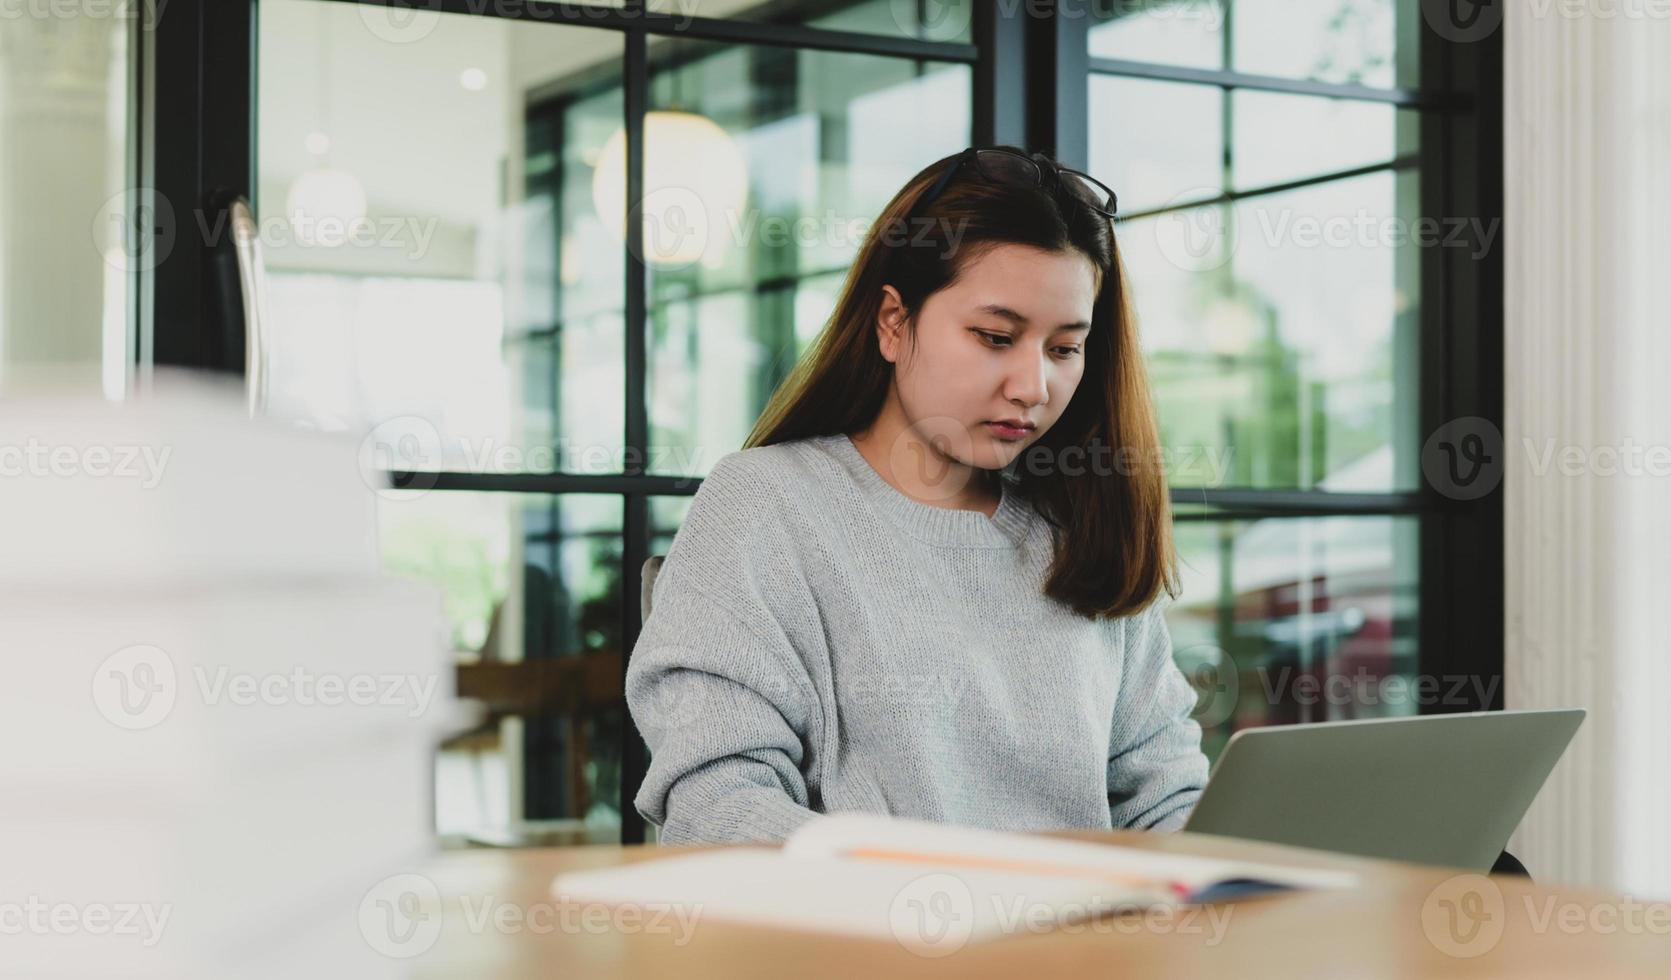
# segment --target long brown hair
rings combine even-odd
[[[884,284],[894,285],[909,312],[905,332],[914,343],[917,317],[927,297],[951,284],[968,262],[999,244],[1018,244],[1054,253],[1075,250],[1090,258],[1100,272],[1081,381],[1062,415],[1017,462],[1018,488],[1053,529],[1054,556],[1043,592],[1089,618],[1127,616],[1149,605],[1162,592],[1179,593],[1168,492],[1155,416],[1112,221],[1080,204],[1097,202],[1078,180],[1057,181],[1052,160],[1042,154],[1031,154],[1042,166],[1043,182],[987,178],[967,165],[924,210],[915,208],[931,183],[960,159],[955,153],[924,168],[895,195],[868,233],[828,323],[766,407],[745,444],[745,449],[821,435],[862,432],[879,415],[895,370],[880,352],[877,329]],[[1093,456],[1074,467],[1027,465],[1031,461],[1062,461],[1067,447],[1100,452],[1112,466],[1095,466]]]

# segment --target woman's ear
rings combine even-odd
[[[891,363],[897,363],[904,326],[907,316],[905,306],[900,295],[892,285],[884,285],[878,316],[877,332],[880,351],[883,357]]]

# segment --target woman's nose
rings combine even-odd
[[[1008,380],[1006,395],[1010,400],[1020,402],[1029,406],[1045,404],[1048,398],[1048,387],[1049,365],[1047,355],[1023,354],[1017,357]]]

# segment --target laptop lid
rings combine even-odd
[[[1482,712],[1251,728],[1236,732],[1228,742],[1184,830],[1322,849],[1364,856],[1483,871],[1490,869],[1585,717],[1584,709]]]

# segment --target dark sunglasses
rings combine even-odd
[[[977,172],[988,181],[1018,180],[1038,186],[1044,183],[1043,169],[1033,157],[1015,150],[1001,147],[985,148],[970,148],[962,152],[946,169],[912,210],[919,211],[935,200],[964,165],[972,163]],[[1111,219],[1116,216],[1117,201],[1115,192],[1088,174],[1053,164],[1054,177],[1077,201],[1093,211]]]

